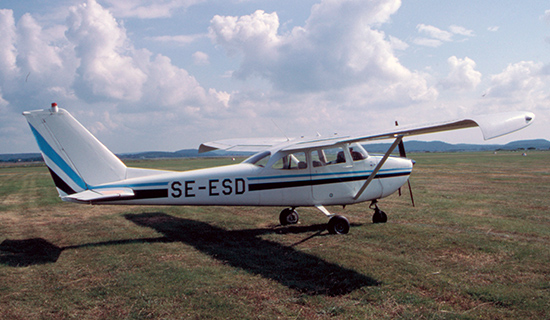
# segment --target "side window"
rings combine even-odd
[[[327,161],[326,162],[326,158],[322,149],[318,149],[320,150],[315,150],[311,152],[312,166],[314,167],[318,167],[325,166]]]
[[[297,152],[291,154],[285,155],[272,165],[272,169],[282,170],[303,169],[307,169],[307,164],[305,152]]]
[[[339,163],[345,163],[345,157],[344,150],[340,147],[334,147],[330,148],[327,148],[315,150],[311,153],[313,167],[316,167],[336,164]]]

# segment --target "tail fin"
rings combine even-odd
[[[110,151],[64,109],[58,108],[56,104],[52,104],[52,109],[29,111],[23,113],[29,124],[40,149],[45,162],[49,169],[56,186],[61,197],[90,189],[98,185],[125,179],[127,169],[124,163]]]

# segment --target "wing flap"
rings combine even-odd
[[[132,197],[135,195],[133,190],[130,188],[110,188],[106,189],[93,189],[87,190],[66,196],[62,198],[64,201],[83,202],[90,202],[104,200],[108,200],[118,198],[123,198]]]

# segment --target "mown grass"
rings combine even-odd
[[[186,319],[190,318],[289,319],[367,318],[376,319],[550,319],[550,199],[550,152],[530,152],[526,158],[519,153],[503,152],[497,154],[485,153],[412,154],[417,163],[411,180],[417,206],[413,208],[407,196],[394,195],[379,202],[390,218],[388,223],[373,225],[368,204],[328,208],[348,217],[352,223],[350,235],[330,236],[325,229],[326,217],[312,208],[299,208],[301,222],[296,226],[282,227],[277,224],[279,208],[243,207],[159,207],[89,206],[59,202],[46,167],[0,166],[0,319]],[[166,160],[134,162],[129,165],[177,170],[232,163],[231,159]]]

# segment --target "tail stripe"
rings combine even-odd
[[[45,155],[55,164],[73,181],[82,189],[88,189],[86,184],[83,180],[63,159],[60,155],[55,152],[55,151],[40,134],[29,122],[30,127],[40,148],[44,155]]]
[[[56,186],[56,187],[64,192],[69,195],[77,193],[72,188],[55,173],[52,169],[48,167],[48,168]]]

